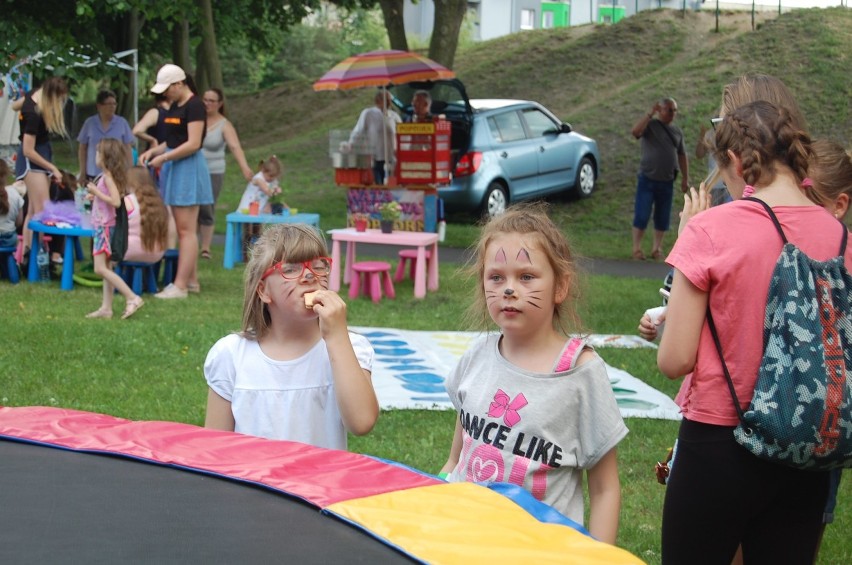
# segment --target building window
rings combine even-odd
[[[535,29],[535,10],[525,9],[521,9],[520,25],[521,30],[530,30]]]
[[[548,11],[543,13],[542,18],[542,29],[550,29],[554,27],[554,12]]]

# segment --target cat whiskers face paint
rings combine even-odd
[[[541,309],[541,306],[537,302],[542,300],[541,296],[542,292],[541,290],[531,290],[525,294],[524,298],[526,303],[535,308]]]

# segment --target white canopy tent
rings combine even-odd
[[[108,58],[94,57],[80,53],[70,52],[67,59],[61,56],[57,56],[57,60],[61,61],[68,66],[80,68],[90,68],[102,65],[112,66],[131,73],[131,85],[133,116],[133,125],[138,121],[138,49],[130,49],[115,53]],[[23,59],[10,70],[10,74],[17,72],[25,72],[27,68],[36,64],[51,52],[40,52]],[[0,130],[0,141],[5,142],[5,130]],[[7,117],[0,115],[0,124],[5,123]],[[18,131],[15,131],[14,144],[17,144]],[[131,64],[126,63],[121,60],[130,57]],[[6,110],[0,107],[0,114]],[[44,67],[50,70],[51,66],[47,65]]]

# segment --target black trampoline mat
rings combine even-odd
[[[268,563],[309,564],[350,563],[389,564],[415,561],[348,524],[320,512],[316,507],[279,493],[238,482],[114,456],[88,454],[0,439],[0,563],[74,563],[97,564],[151,563],[230,563]]]

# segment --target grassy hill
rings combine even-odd
[[[524,32],[475,45],[457,54],[455,71],[473,97],[534,99],[542,103],[581,132],[596,138],[601,148],[602,174],[596,195],[580,202],[554,202],[554,213],[585,256],[628,258],[638,146],[629,133],[634,121],[664,94],[677,98],[680,111],[676,122],[684,129],[691,152],[701,124],[716,113],[723,85],[745,72],[762,72],[780,77],[795,91],[815,136],[829,136],[852,146],[852,82],[849,78],[852,49],[852,10],[841,8],[792,11],[783,15],[759,13],[757,29],[752,31],[749,13],[735,12],[721,14],[719,33],[715,32],[715,17],[711,12],[648,11],[614,24]],[[371,103],[370,90],[314,93],[308,82],[289,83],[267,91],[228,99],[228,109],[252,161],[276,152],[286,165],[291,205],[322,212],[324,228],[343,224],[345,191],[335,186],[327,152],[327,130],[352,128],[360,110]],[[450,244],[467,245],[476,233],[467,218],[453,217],[449,232]],[[234,178],[222,207],[233,210],[242,187],[233,167]],[[703,162],[692,161],[690,179],[697,184],[707,172]]]

